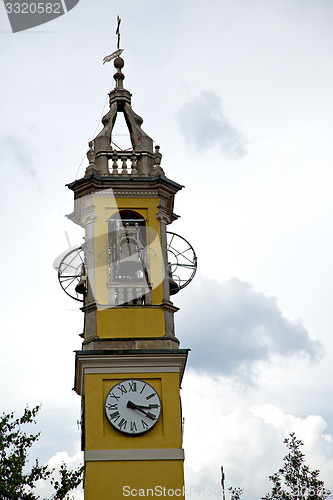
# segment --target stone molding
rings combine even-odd
[[[92,301],[86,304],[79,309],[84,312],[88,312],[98,310],[100,311],[110,309],[122,309],[122,310],[126,309],[130,310],[141,309],[160,309],[167,310],[172,312],[176,312],[181,309],[177,307],[171,302],[162,300],[161,304],[137,305],[119,305],[113,306],[108,304],[104,305]]]
[[[123,190],[115,189],[110,187],[110,188],[103,190],[94,192],[92,196],[93,196],[97,198],[110,198],[110,193],[114,197],[123,195],[124,196],[137,196],[144,197],[142,196],[157,197],[158,195],[158,190],[142,191],[143,190],[138,191],[134,191],[129,189]],[[112,193],[109,192],[112,191]]]
[[[179,383],[181,383],[184,372],[189,349],[178,349],[172,350],[168,349],[166,350],[150,350],[144,351],[132,350],[124,351],[120,350],[104,351],[76,351],[74,390],[83,397],[85,388],[84,386],[85,375],[90,374],[101,374],[142,373],[179,373]]]
[[[136,449],[94,450],[86,450],[84,456],[85,462],[90,461],[130,461],[153,460],[184,460],[184,450],[180,448],[181,449]]]
[[[82,222],[85,224],[93,223],[98,217],[94,210],[95,209],[95,205],[86,203],[88,204],[86,206],[83,210]],[[91,198],[92,199],[88,201],[90,201],[93,199]]]
[[[156,191],[137,191],[121,190],[123,191],[118,190],[114,190],[114,196],[116,197],[129,196],[133,197],[134,196],[142,198],[143,197],[158,197],[158,192]]]
[[[161,337],[113,337],[101,338],[96,335],[96,336],[90,338],[83,341],[82,350],[112,350],[114,349],[119,350],[134,349],[138,350],[143,348],[142,345],[151,344],[151,349],[166,349],[172,348],[177,349],[180,343],[180,342],[175,336],[169,335],[165,335]],[[90,347],[95,345],[100,347]]]
[[[67,187],[75,192],[77,199],[93,193],[94,195],[99,191],[106,190],[112,188],[114,193],[116,192],[130,192],[133,197],[133,192],[137,193],[137,196],[142,196],[142,192],[152,192],[157,193],[157,195],[168,199],[176,194],[183,186],[163,176],[151,177],[135,177],[125,178],[120,175],[114,176],[101,176],[94,174],[75,181],[67,185]]]

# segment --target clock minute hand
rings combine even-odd
[[[127,407],[133,409],[135,409],[141,412],[147,416],[149,418],[153,420],[157,419],[156,418],[156,416],[149,412],[147,412],[144,410],[142,408],[131,401],[129,400],[127,404]]]

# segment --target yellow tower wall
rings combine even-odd
[[[97,323],[97,330],[100,338],[108,338],[112,337],[119,338],[152,337],[165,335],[165,327],[164,310],[147,306],[139,308],[128,306],[128,308],[113,308],[97,311],[96,315]]]
[[[106,374],[86,374],[85,379],[85,424],[86,450],[117,449],[141,449],[162,448],[180,449],[182,445],[179,377],[179,373],[139,373]],[[143,380],[156,389],[162,402],[162,413],[156,425],[147,433],[136,436],[126,435],[116,430],[109,424],[104,411],[104,402],[109,391],[115,384],[123,380],[132,378]],[[173,423],[179,422],[178,429]]]
[[[85,500],[121,500],[127,498],[132,499],[136,497],[153,498],[157,497],[166,498],[177,498],[184,499],[184,481],[183,462],[170,460],[157,460],[155,461],[116,461],[111,463],[103,461],[99,462],[90,462],[86,465],[85,480]]]
[[[85,500],[116,500],[133,496],[167,496],[169,490],[174,492],[172,496],[184,498],[184,473],[183,469],[184,453],[182,446],[180,383],[186,362],[187,350],[159,351],[148,350],[144,351],[129,351],[103,355],[92,352],[82,351],[77,353],[76,379],[75,386],[76,391],[84,395],[85,404],[84,413],[85,459]],[[114,385],[126,379],[137,379],[145,381],[156,390],[160,398],[162,406],[161,414],[154,427],[147,432],[139,435],[127,435],[115,429],[107,420],[104,407],[106,396]],[[142,370],[134,369],[139,365],[143,366]]]

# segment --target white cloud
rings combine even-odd
[[[333,488],[333,449],[332,434],[325,432],[327,422],[319,415],[301,416],[287,413],[274,404],[266,404],[252,405],[249,398],[230,390],[221,379],[191,373],[187,373],[184,380],[183,403],[183,412],[185,419],[184,446],[186,453],[185,469],[187,486],[199,486],[202,490],[219,486],[220,474],[220,466],[223,465],[226,476],[226,487],[233,485],[245,488],[245,498],[251,497],[259,498],[270,490],[269,475],[277,471],[282,464],[287,451],[283,441],[293,431],[304,443],[302,450],[305,454],[307,463],[311,469],[319,469],[327,487]],[[201,498],[198,494],[192,498]]]
[[[222,106],[221,98],[214,92],[210,91],[203,91],[198,97],[189,102],[185,103],[178,112],[178,120],[180,129],[188,144],[192,146],[196,152],[203,153],[212,148],[216,147],[223,153],[232,157],[240,157],[246,154],[245,140],[242,134],[229,120],[225,115]]]
[[[34,164],[33,156],[31,151],[32,147],[28,140],[15,135],[7,135],[0,140],[0,163],[2,168],[7,172],[14,167],[18,169],[21,174],[26,174],[36,180],[37,178],[37,173]]]
[[[249,283],[234,278],[225,283],[202,277],[196,277],[191,287],[191,292],[187,298],[183,298],[182,311],[177,319],[177,331],[183,347],[191,347],[189,366],[196,370],[203,371],[212,374],[235,378],[246,384],[254,382],[259,363],[271,363],[275,356],[282,357],[303,356],[306,360],[317,361],[322,354],[323,347],[320,342],[311,339],[308,332],[300,322],[293,322],[283,316],[274,297],[269,297],[259,292],[255,291]]]
[[[82,466],[83,462],[83,456],[81,452],[77,453],[72,456],[65,451],[57,453],[48,460],[47,464],[51,469],[55,469],[54,474],[55,479],[59,479],[58,473],[60,467],[63,462],[69,467],[67,468],[74,470]],[[52,494],[54,494],[54,490],[48,481],[39,481],[36,490],[36,494],[43,498],[51,498]],[[79,485],[76,489],[71,492],[71,497],[75,500],[83,500],[84,497],[83,492],[82,485]]]
[[[69,455],[67,451],[61,451],[63,452],[58,452],[48,460],[48,465],[52,468],[58,468],[63,463],[68,464],[66,465],[71,464],[72,468],[80,466],[82,464],[83,454],[80,452],[72,456]]]

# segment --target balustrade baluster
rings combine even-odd
[[[117,290],[119,291],[118,298],[118,305],[120,305],[124,304],[124,289],[125,288],[121,287]]]
[[[131,174],[132,176],[136,176],[138,175],[137,168],[137,159],[135,154],[134,152],[131,156]]]
[[[112,155],[113,164],[112,165],[112,175],[118,175],[118,156],[119,155],[116,154]]]
[[[114,287],[109,286],[109,303],[112,307],[113,306],[116,304],[115,289]]]
[[[121,175],[128,175],[127,168],[127,158],[125,155],[122,159],[122,168]]]
[[[127,290],[127,303],[132,305],[133,303],[133,288],[131,287],[130,286]]]

